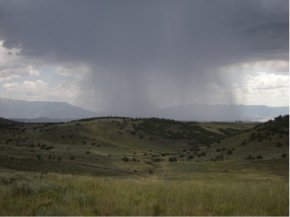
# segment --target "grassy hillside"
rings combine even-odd
[[[263,124],[245,123],[238,122],[234,123],[206,123],[184,122],[154,118],[148,119],[106,118],[86,119],[67,123],[53,124],[23,124],[2,119],[0,123],[0,147],[1,151],[0,166],[4,168],[32,171],[46,171],[72,173],[82,173],[98,175],[115,175],[135,173],[152,173],[153,168],[164,167],[164,164],[188,161],[194,163],[208,161],[240,160],[246,162],[250,160],[267,160],[288,158],[289,140],[289,130],[288,115]]]
[[[203,123],[191,122],[181,122],[157,118],[141,119],[114,117],[87,119],[65,123],[27,124],[0,119],[0,204],[0,214],[5,215],[54,215],[143,215],[281,215],[286,215],[288,211],[288,181],[289,137],[289,116],[279,117],[266,123],[250,123],[238,122],[232,123],[210,122]],[[34,204],[30,209],[26,209],[28,203]],[[187,194],[184,189],[193,189]],[[109,209],[111,203],[115,204],[114,208]],[[180,204],[180,200],[188,202]]]

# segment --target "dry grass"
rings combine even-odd
[[[288,206],[289,202],[288,193],[288,181],[275,176],[263,177],[231,175],[196,175],[192,177],[187,181],[181,180],[164,180],[157,177],[145,178],[108,178],[62,175],[50,174],[46,175],[32,174],[10,175],[1,175],[0,196],[0,215],[265,215],[288,215]]]

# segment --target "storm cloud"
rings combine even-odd
[[[44,62],[62,65],[75,65],[82,64],[87,65],[89,69],[78,83],[80,91],[76,100],[81,104],[88,104],[97,110],[108,110],[120,114],[145,115],[156,109],[178,105],[211,102],[236,103],[236,94],[232,90],[233,76],[219,72],[220,68],[243,63],[262,61],[288,61],[289,25],[288,0],[230,0],[156,0],[101,0],[97,1],[63,0],[59,1],[29,0],[17,1],[9,0],[0,0],[0,39],[4,40],[4,47],[9,48],[20,48],[22,56],[40,60]],[[243,72],[235,74],[234,79],[243,80]]]

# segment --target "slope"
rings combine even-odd
[[[289,129],[288,116],[282,116],[264,124],[239,122],[229,123],[216,122],[212,123],[182,122],[164,119],[151,118],[147,119],[138,119],[115,117],[85,119],[66,123],[27,124],[7,121],[11,124],[0,129],[0,168],[17,170],[67,173],[101,175],[126,175],[130,174],[141,175],[156,173],[163,174],[204,171],[210,167],[217,169],[217,164],[224,168],[234,165],[233,161],[252,166],[262,162],[276,160],[283,162],[288,159],[289,139]]]

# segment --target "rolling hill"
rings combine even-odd
[[[289,215],[289,116],[280,116],[265,123],[241,122],[183,122],[157,118],[139,119],[116,117],[93,118],[61,123],[21,123],[0,118],[0,215],[46,215],[50,216],[81,215],[136,215],[223,215],[255,215],[272,216]]]
[[[85,119],[63,123],[28,124],[13,122],[4,119],[0,120],[1,129],[0,134],[0,145],[1,153],[0,167],[19,170],[36,171],[52,171],[64,173],[87,173],[97,175],[115,175],[136,173],[141,174],[153,173],[155,170],[160,172],[165,171],[172,166],[186,165],[198,165],[203,162],[224,162],[235,161],[250,165],[251,162],[287,159],[289,150],[289,116],[279,116],[273,120],[262,124],[242,122],[183,122],[158,118],[141,119],[110,117]],[[167,164],[173,161],[177,164]]]

